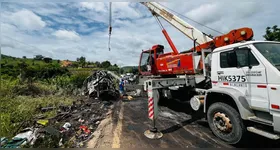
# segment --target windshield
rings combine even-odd
[[[255,43],[254,45],[259,51],[269,62],[280,70],[280,44],[278,43]]]
[[[141,66],[141,71],[144,72],[148,71],[147,70],[147,64],[149,56],[150,55],[149,52],[144,52],[143,51],[141,60],[140,65],[141,65],[140,68]]]

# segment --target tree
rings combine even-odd
[[[87,62],[86,63],[86,67],[89,67],[91,63],[89,61]]]
[[[97,68],[101,67],[101,63],[98,61],[97,61],[94,63]]]
[[[72,65],[72,67],[76,68],[80,67],[79,66],[78,62],[73,62]]]
[[[122,68],[120,68],[119,71],[120,74],[123,74],[124,73],[124,69]]]
[[[127,69],[126,73],[133,73],[133,68],[128,68],[130,69]]]
[[[277,25],[272,26],[274,27],[267,27],[266,29],[266,33],[263,37],[268,41],[280,41],[280,27],[279,29]]]
[[[23,59],[26,59],[26,56],[23,56]]]
[[[84,67],[86,63],[86,58],[82,56],[79,58],[77,58],[78,61],[81,66]]]
[[[103,68],[107,68],[111,66],[111,63],[109,61],[105,61],[101,63],[101,67]]]
[[[28,64],[27,64],[23,61],[22,61],[18,63],[18,67],[20,68],[20,81],[23,82],[28,78],[27,74],[26,73],[26,69],[27,71]]]
[[[42,59],[44,60],[43,61],[47,63],[50,63],[52,60],[52,58],[46,57]]]
[[[37,55],[33,58],[36,60],[42,60],[44,57],[41,55]]]
[[[134,67],[132,70],[133,75],[134,74],[138,74],[139,72],[137,67]]]

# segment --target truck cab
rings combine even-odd
[[[211,76],[212,88],[207,91],[205,100],[204,111],[207,115],[208,120],[210,127],[216,136],[220,137],[230,143],[235,143],[240,140],[244,129],[267,137],[273,139],[279,139],[280,127],[280,56],[280,42],[256,41],[250,41],[233,44],[215,49],[212,53]],[[255,126],[247,126],[243,124],[244,120],[265,126],[265,128],[260,129]],[[228,131],[230,127],[232,131],[235,127],[235,133],[236,138],[231,138],[222,132]],[[227,108],[233,111],[229,112],[221,107]],[[273,129],[269,131],[265,130],[269,127]],[[232,125],[235,123],[239,122],[238,125]],[[235,117],[240,117],[238,121]],[[231,137],[235,137],[232,134]],[[235,114],[232,112],[236,111]]]
[[[156,59],[161,55],[164,53],[164,46],[160,45],[154,45],[151,49],[143,51],[142,52],[140,57],[139,66],[138,64],[139,68],[138,69],[141,75],[156,75],[158,74],[156,64]]]

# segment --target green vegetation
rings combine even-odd
[[[57,107],[61,105],[71,105],[74,100],[80,95],[84,80],[94,71],[101,70],[109,70],[118,74],[121,73],[132,72],[136,69],[127,69],[119,68],[116,64],[112,65],[109,61],[97,62],[88,62],[85,57],[77,58],[77,61],[66,61],[71,63],[72,65],[62,66],[63,62],[62,60],[54,60],[51,58],[45,57],[41,55],[37,55],[33,58],[28,58],[24,56],[21,58],[17,58],[5,55],[1,55],[1,71],[0,100],[1,104],[0,109],[0,137],[12,137],[22,128],[31,126],[34,121],[34,117],[38,115],[44,115],[47,117],[55,117],[57,109],[51,111],[46,113],[41,113],[40,108],[45,107]]]
[[[84,81],[90,74],[91,70],[90,69],[86,72],[78,72],[72,73],[68,68],[62,67],[59,60],[54,60],[40,56],[36,56],[33,60],[24,56],[23,58],[18,58],[2,55],[1,64],[1,76],[0,99],[1,104],[0,109],[0,137],[13,137],[20,128],[31,126],[34,120],[37,115],[45,115],[47,118],[56,116],[57,108],[50,112],[42,113],[39,109],[43,107],[57,107],[61,105],[70,105],[77,98]]]
[[[120,68],[122,69],[122,73],[129,73],[138,74],[138,67],[136,66],[127,66]]]
[[[279,29],[277,25],[272,26],[274,27],[267,27],[266,29],[266,33],[263,37],[268,41],[280,41],[280,27]]]

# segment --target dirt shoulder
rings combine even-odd
[[[123,105],[121,101],[120,101],[116,103],[113,109],[109,111],[107,117],[101,121],[101,122],[93,134],[93,138],[87,143],[87,148],[120,148],[120,140],[122,129],[123,109]]]

